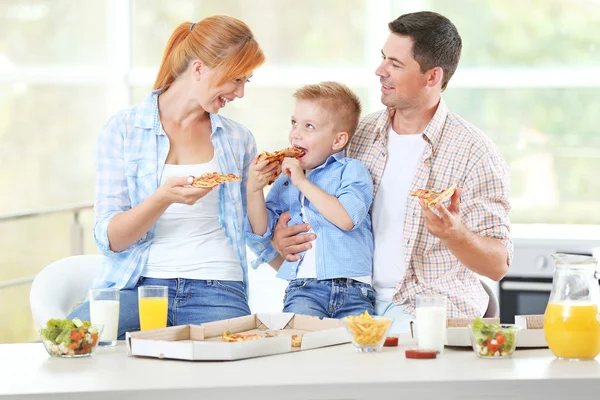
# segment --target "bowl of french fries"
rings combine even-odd
[[[385,341],[388,332],[392,324],[392,319],[378,316],[372,316],[366,311],[358,316],[350,316],[343,318],[344,325],[350,335],[357,352],[376,352],[380,351]]]

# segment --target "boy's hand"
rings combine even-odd
[[[247,192],[256,192],[261,191],[272,181],[276,179],[280,172],[279,163],[275,162],[272,163],[268,160],[264,160],[258,163],[257,162],[255,157],[249,168],[247,187]]]
[[[298,188],[302,182],[306,180],[303,169],[301,168],[299,160],[292,158],[285,158],[282,163],[282,172],[291,178],[292,183]]]

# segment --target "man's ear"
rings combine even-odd
[[[332,150],[336,152],[340,151],[345,147],[349,140],[349,134],[346,132],[338,132],[332,146]]]
[[[430,87],[434,87],[440,83],[442,82],[444,76],[444,72],[442,68],[438,66],[433,68],[426,73],[428,74],[427,81],[427,86]]]

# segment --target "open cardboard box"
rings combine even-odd
[[[517,336],[517,348],[535,348],[548,347],[543,330],[543,325],[539,323],[541,316],[515,316],[516,325],[522,327]],[[463,347],[471,347],[470,333],[467,326],[473,322],[473,319],[448,319],[447,323],[446,338],[446,346]],[[416,338],[418,327],[416,322],[411,322],[411,334],[413,338]],[[491,324],[500,322],[498,318],[483,318],[484,321]]]
[[[333,319],[326,319],[290,313],[264,313],[197,325],[185,325],[147,331],[127,333],[126,342],[130,355],[160,358],[188,360],[233,360],[301,351],[350,342],[350,336],[346,331],[341,320]],[[268,333],[274,336],[256,340],[231,343],[222,341],[222,335],[226,330],[235,333]],[[301,347],[292,347],[291,339],[294,334],[302,335]]]

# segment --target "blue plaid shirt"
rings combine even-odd
[[[169,149],[169,140],[161,126],[158,110],[158,91],[154,91],[139,104],[118,113],[108,121],[98,138],[94,236],[95,243],[105,257],[101,275],[93,282],[93,287],[133,288],[140,277],[148,258],[150,246],[154,237],[155,227],[139,240],[124,251],[114,252],[110,249],[108,237],[108,225],[113,216],[135,207],[156,191]],[[245,282],[247,282],[247,261],[245,239],[242,229],[246,208],[246,186],[249,166],[256,154],[256,144],[253,136],[244,126],[223,116],[210,114],[212,131],[211,138],[219,166],[224,173],[233,173],[243,178],[242,182],[230,183],[220,186],[220,207],[219,220],[232,244],[237,251]]]
[[[342,230],[323,217],[309,200],[305,199],[304,210],[306,217],[318,239],[315,256],[317,279],[328,279],[372,276],[373,240],[369,211],[373,197],[373,182],[368,169],[358,160],[345,157],[341,151],[329,157],[325,163],[315,169],[308,176],[309,181],[331,195],[335,196],[342,204],[354,223],[354,227],[348,231]],[[288,225],[302,224],[302,205],[300,201],[300,192],[286,175],[281,175],[275,182],[267,195],[266,204],[268,215],[268,225],[266,233],[262,236],[254,234],[247,217],[244,227],[248,240],[248,245],[259,257],[251,264],[255,268],[264,262],[270,262],[278,255],[270,243],[275,225],[283,212],[290,211],[291,220]],[[292,262],[285,260],[276,276],[288,280],[295,279],[300,261]]]

